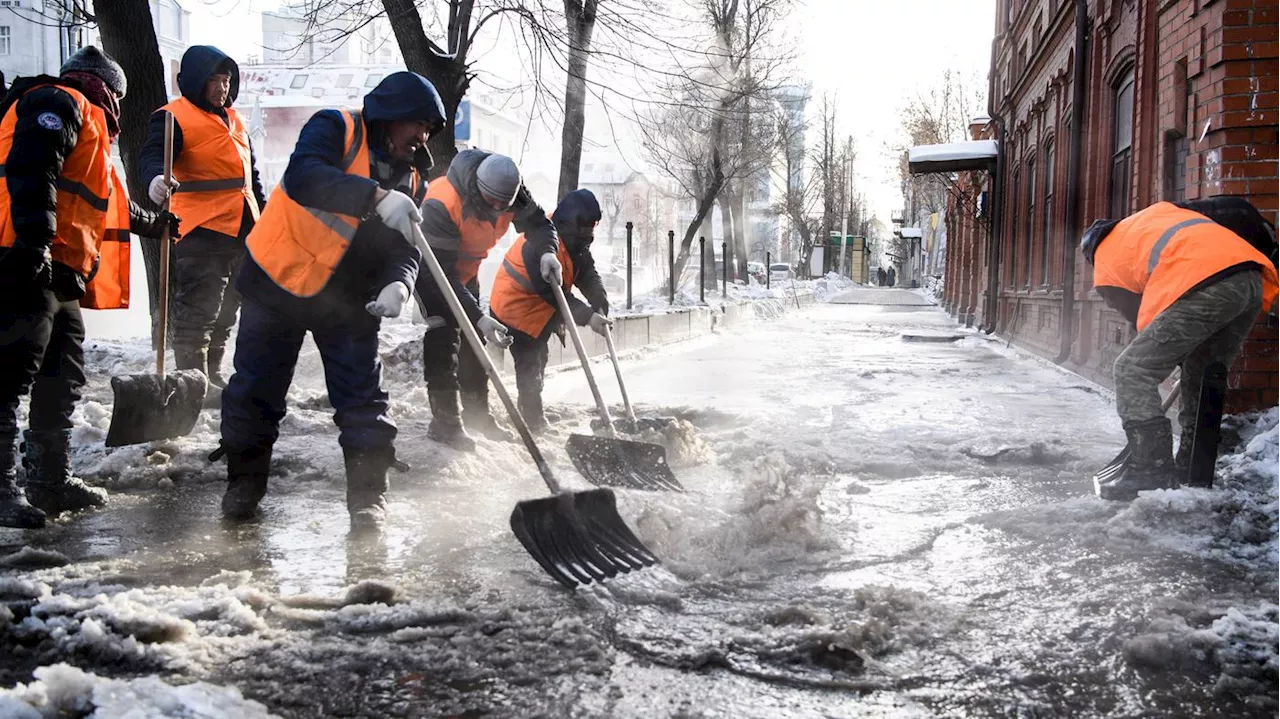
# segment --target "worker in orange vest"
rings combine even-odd
[[[1114,480],[1097,485],[1101,498],[1129,501],[1142,491],[1176,486],[1175,467],[1188,461],[1204,367],[1215,361],[1231,366],[1260,313],[1274,308],[1278,294],[1276,264],[1254,245],[1267,236],[1266,224],[1255,210],[1253,222],[1222,214],[1223,225],[1191,207],[1215,214],[1218,207],[1209,202],[1176,204],[1161,201],[1120,221],[1098,220],[1083,234],[1083,253],[1094,269],[1093,284],[1104,301],[1132,322],[1139,332],[1114,363],[1117,410],[1127,436],[1130,456],[1125,468]],[[1182,366],[1180,422],[1182,433],[1179,460],[1172,458],[1172,429],[1163,412],[1158,387],[1178,365]]]
[[[111,144],[119,133],[119,103],[128,88],[124,72],[115,61],[91,45],[76,52],[62,66],[59,77],[43,76],[17,79],[0,106],[0,252],[0,396],[0,527],[41,528],[47,516],[103,505],[106,492],[88,486],[72,475],[70,452],[73,412],[85,381],[82,306],[99,310],[129,307],[129,232],[158,237],[167,222],[176,234],[177,218],[145,211],[129,200],[124,183],[118,178],[111,161]],[[29,428],[23,435],[25,489],[17,484],[17,417],[20,401],[30,392]]]
[[[232,375],[222,395],[222,445],[216,454],[228,457],[228,486],[222,500],[222,514],[233,521],[253,518],[266,491],[272,455],[301,346],[309,331],[318,349],[345,459],[348,509],[353,533],[377,532],[384,525],[388,469],[397,465],[394,444],[398,429],[388,416],[388,395],[383,388],[377,342],[381,318],[398,316],[414,287],[421,257],[413,239],[431,160],[425,142],[445,127],[444,108],[434,87],[423,76],[404,71],[389,74],[363,100],[363,111],[329,109],[316,113],[302,129],[286,170],[246,242],[248,252],[236,281],[243,300]]]
[[[541,258],[540,249],[520,236],[508,251],[496,277],[490,299],[490,314],[509,329],[512,340],[510,350],[515,370],[520,414],[533,432],[542,431],[547,425],[542,402],[543,379],[548,356],[548,343],[553,333],[563,335],[563,321],[551,286],[538,270]],[[556,256],[562,269],[560,281],[576,325],[587,326],[602,336],[610,324],[608,298],[590,250],[596,226],[602,215],[600,206],[592,191],[581,189],[565,195],[551,217],[560,240]],[[571,293],[572,286],[577,286],[587,299],[585,303]]]
[[[437,256],[470,321],[486,341],[505,348],[511,341],[505,326],[480,310],[478,276],[479,266],[510,226],[523,233],[540,258],[539,271],[544,278],[558,276],[560,269],[556,257],[557,237],[552,223],[522,183],[520,172],[510,157],[469,148],[455,156],[446,175],[432,181],[422,207],[424,235]],[[487,438],[509,442],[515,437],[493,419],[488,403],[488,380],[477,358],[469,348],[461,345],[458,327],[430,273],[419,274],[418,293],[427,312],[446,321],[443,327],[428,330],[424,336],[424,372],[432,414],[427,436],[462,451],[474,451],[475,443],[465,429],[477,431]]]
[[[173,347],[177,369],[197,369],[205,373],[212,388],[226,387],[221,368],[227,342],[240,305],[233,276],[244,254],[244,241],[255,222],[265,201],[245,120],[232,106],[238,96],[240,76],[237,63],[214,46],[196,45],[184,52],[177,80],[181,95],[152,114],[148,137],[140,153],[140,176],[149,181],[149,197],[159,205],[173,192],[171,210],[183,219],[182,238],[175,248],[175,290],[172,306]],[[163,175],[165,113],[174,116],[173,149],[174,164],[172,185],[166,186]]]

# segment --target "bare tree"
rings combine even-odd
[[[699,54],[699,63],[672,73],[659,91],[671,101],[637,119],[642,141],[650,163],[679,186],[683,195],[694,203],[694,213],[684,231],[676,264],[677,277],[687,263],[694,238],[729,184],[752,175],[761,165],[760,147],[772,147],[771,137],[775,129],[770,122],[750,122],[754,104],[759,106],[772,96],[786,67],[786,55],[773,47],[777,27],[790,4],[788,0],[701,0],[696,4],[698,19],[710,33],[708,49]],[[738,197],[731,191],[726,204],[742,206]],[[733,215],[725,214],[726,226],[733,227]]]
[[[578,188],[583,138],[585,126],[586,80],[590,48],[599,4],[598,0],[564,0],[564,15],[566,23],[568,47],[567,77],[564,98],[565,113],[562,128],[560,176],[558,191],[558,199]]]

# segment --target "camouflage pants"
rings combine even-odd
[[[1157,316],[1153,322],[1140,332],[1116,360],[1114,367],[1117,410],[1125,426],[1162,416],[1158,386],[1179,365],[1182,369],[1179,420],[1184,435],[1189,435],[1194,427],[1203,373],[1207,365],[1216,361],[1231,367],[1261,310],[1262,284],[1260,271],[1252,270],[1234,274],[1182,297]]]

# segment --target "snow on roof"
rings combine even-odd
[[[971,120],[971,124],[979,124],[984,125],[990,122],[991,118],[989,114],[985,113],[980,113]]]
[[[924,236],[920,228],[909,227],[911,228],[902,228],[897,231],[900,237],[907,239],[920,239]]]
[[[918,174],[987,169],[995,160],[998,149],[996,140],[976,140],[955,143],[915,146],[909,150],[909,169],[912,174]]]

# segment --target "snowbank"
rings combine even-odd
[[[57,717],[74,716],[90,719],[148,719],[164,717],[180,717],[184,719],[223,719],[227,717],[253,719],[273,717],[262,704],[244,698],[238,689],[218,686],[199,681],[175,687],[155,677],[126,680],[107,679],[60,662],[34,670],[36,681],[29,684],[18,683],[13,689],[0,689],[0,715],[9,719],[53,719]]]

